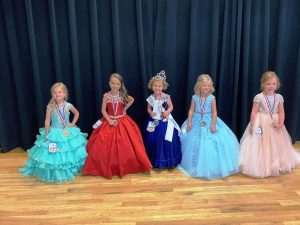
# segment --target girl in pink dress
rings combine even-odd
[[[285,115],[283,103],[284,103],[283,97],[274,91],[279,90],[280,84],[279,79],[275,72],[269,71],[263,74],[261,80],[261,88],[262,92],[256,95],[254,98],[250,121],[240,142],[241,146],[239,161],[239,168],[242,173],[251,176],[261,178],[271,176],[278,176],[282,173],[291,172],[291,169],[300,163],[300,154],[293,148],[290,137],[284,125]]]

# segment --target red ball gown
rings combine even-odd
[[[102,124],[92,132],[92,134],[88,141],[87,146],[88,156],[85,164],[82,173],[91,175],[102,176],[110,179],[115,175],[121,177],[127,174],[143,172],[150,170],[152,166],[147,156],[140,131],[136,123],[127,115],[123,115],[124,103],[120,97],[117,103],[112,100],[113,96],[108,93],[106,94],[107,100],[107,107],[106,109],[108,114],[112,119],[117,121],[117,126],[110,126],[104,117],[101,118]]]

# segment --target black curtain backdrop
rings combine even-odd
[[[50,86],[59,80],[68,86],[71,101],[80,111],[80,118],[77,124],[84,132],[91,133],[93,123],[101,116],[100,109],[103,92],[109,91],[108,80],[110,73],[117,72],[123,75],[129,94],[135,98],[135,104],[127,112],[140,126],[147,115],[145,98],[151,93],[147,88],[147,83],[151,76],[164,69],[170,86],[167,91],[171,95],[174,106],[173,116],[181,124],[187,116],[187,112],[193,92],[193,87],[197,76],[202,73],[210,73],[215,83],[218,112],[219,117],[228,124],[240,139],[249,120],[253,97],[259,92],[261,74],[268,70],[274,70],[280,77],[282,84],[280,92],[285,97],[286,126],[294,142],[300,139],[300,122],[299,118],[300,106],[300,0],[295,0],[70,0],[0,0],[0,77],[1,83],[0,94],[0,147],[4,153],[18,146],[26,148],[32,146],[39,128],[44,126],[44,121],[46,106],[50,98]]]

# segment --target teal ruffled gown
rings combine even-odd
[[[29,157],[24,167],[19,170],[26,176],[33,176],[40,180],[45,182],[60,183],[72,180],[75,178],[76,174],[80,173],[87,157],[86,147],[87,139],[86,141],[87,134],[81,132],[79,128],[75,126],[65,128],[68,132],[68,136],[64,134],[63,126],[60,121],[59,116],[55,108],[51,112],[51,124],[48,135],[48,140],[45,142],[45,128],[40,128],[40,134],[38,135],[33,147],[27,151]],[[65,104],[65,121],[68,126],[69,123],[69,111],[72,105],[69,102]],[[49,152],[49,143],[56,143],[58,150],[57,152]]]

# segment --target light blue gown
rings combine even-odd
[[[205,112],[202,119],[200,111],[200,102],[199,96],[195,95],[192,97],[195,102],[195,111],[192,118],[192,128],[187,132],[185,132],[187,124],[187,119],[182,126],[183,133],[180,137],[181,141],[182,159],[181,163],[178,167],[181,171],[188,175],[193,177],[211,179],[218,178],[222,178],[238,172],[239,143],[235,135],[225,123],[221,119],[217,117],[216,126],[217,131],[215,133],[211,133],[210,128],[212,121],[211,106],[212,102],[215,98],[211,93],[207,99]],[[206,125],[204,126],[200,125],[201,121],[205,121]]]
[[[63,132],[63,126],[60,120],[57,112],[54,108],[51,112],[51,125],[50,127],[47,141],[45,141],[45,128],[40,128],[40,135],[38,135],[33,147],[27,151],[29,157],[24,167],[19,170],[26,176],[33,176],[45,182],[61,183],[67,181],[73,180],[78,172],[80,173],[87,157],[86,146],[87,139],[86,141],[87,134],[81,132],[79,128],[75,126],[68,128],[66,128],[70,134],[66,137]],[[69,111],[72,105],[69,103],[65,103],[65,121],[68,126],[69,123]],[[49,152],[48,147],[49,143],[56,143],[58,147],[58,152]]]

